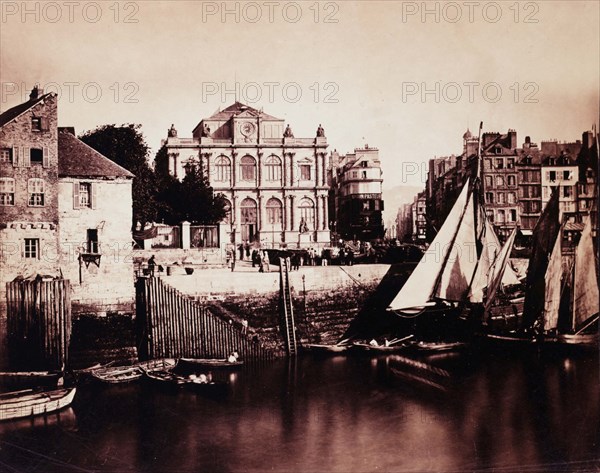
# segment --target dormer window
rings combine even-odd
[[[498,146],[499,147],[495,147],[495,154],[501,154],[502,152],[502,148]]]

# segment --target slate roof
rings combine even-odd
[[[118,177],[131,178],[135,177],[132,173],[107,158],[67,131],[61,130],[58,134],[58,153],[59,177],[84,177],[113,178]]]
[[[20,104],[7,110],[0,115],[0,127],[2,127],[16,118],[34,106],[42,101],[47,97],[51,95],[51,93],[43,95],[39,97]]]

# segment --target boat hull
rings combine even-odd
[[[76,388],[61,389],[50,391],[15,393],[11,396],[12,393],[0,396],[0,420],[10,420],[51,413],[69,406],[72,402],[76,392]]]

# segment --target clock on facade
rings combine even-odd
[[[240,130],[242,134],[246,137],[248,137],[254,134],[256,128],[254,124],[250,122],[243,122],[240,126]]]

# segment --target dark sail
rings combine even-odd
[[[559,214],[559,186],[553,190],[552,195],[537,223],[533,232],[533,246],[528,268],[525,289],[526,293],[523,313],[522,328],[527,329],[532,327],[535,321],[539,319],[544,308],[545,276],[548,265],[549,258],[560,229]]]

